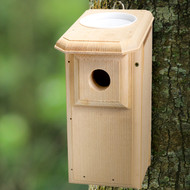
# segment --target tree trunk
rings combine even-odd
[[[127,9],[143,9],[150,10],[153,14],[155,18],[154,24],[153,43],[153,89],[152,100],[153,104],[152,127],[152,162],[151,166],[148,170],[143,185],[142,189],[179,190],[190,190],[190,130],[190,46],[190,0],[168,0],[164,1],[158,0],[121,0]],[[91,8],[112,8],[114,4],[115,0],[92,0],[90,2]],[[106,190],[114,189],[120,190],[124,188],[101,187],[99,186],[96,187],[90,186],[89,189]],[[118,3],[117,8],[120,6]]]

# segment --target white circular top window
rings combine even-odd
[[[83,26],[95,28],[100,28],[104,29],[109,28],[116,28],[128,26],[135,22],[137,19],[135,16],[127,13],[117,12],[107,12],[105,13],[98,13],[89,15],[84,17],[80,20],[80,24],[84,25]]]

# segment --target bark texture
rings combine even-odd
[[[152,130],[152,164],[148,171],[143,184],[143,189],[178,190],[190,190],[190,0],[121,0],[127,9],[143,9],[150,10],[153,14],[155,18],[154,24],[153,43],[153,92],[152,99],[153,103]],[[91,8],[112,8],[115,2],[114,0],[91,0],[90,3]],[[123,188],[101,187],[97,186],[97,187],[90,186],[89,190],[123,190]],[[122,7],[118,4],[117,8]]]

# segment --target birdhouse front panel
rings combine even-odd
[[[115,186],[121,184],[124,186],[131,186],[132,158],[132,111],[129,107],[121,106],[119,94],[124,92],[124,89],[128,83],[129,87],[125,89],[129,91],[131,90],[131,64],[128,62],[129,56],[108,57],[83,55],[81,56],[68,54],[70,55],[66,55],[67,91],[69,96],[67,98],[68,141],[69,153],[69,166],[70,182],[77,183],[96,184],[96,182],[106,185],[107,184]],[[100,69],[107,72],[110,78],[110,84],[102,89],[100,84],[95,87],[92,86],[92,82],[97,85],[95,81],[92,80],[91,76],[93,72]],[[78,88],[85,91],[82,93],[87,93],[88,104],[82,101],[76,104],[76,98],[80,97]],[[89,95],[88,97],[88,92],[97,94],[95,95],[93,101]],[[117,90],[116,96],[109,91],[110,88],[113,92]],[[102,91],[107,99],[102,98]],[[129,96],[126,94],[124,98],[127,100]],[[126,79],[126,85],[121,80]],[[83,89],[81,85],[87,86]],[[81,58],[81,62],[77,61]],[[80,70],[80,62],[82,68]],[[125,75],[122,79],[121,75]],[[124,88],[119,88],[120,85]]]
[[[131,188],[141,188],[144,177],[151,160],[151,100],[152,56],[152,26],[153,18],[150,12],[143,10],[87,10],[75,23],[57,42],[55,48],[66,53],[66,57],[65,62],[66,66],[67,100],[67,127],[68,149],[69,173],[69,182],[76,183]]]

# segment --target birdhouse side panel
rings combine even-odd
[[[132,183],[134,188],[140,189],[142,185],[141,181],[142,153],[141,142],[142,144],[142,125],[141,127],[142,121],[142,82],[143,74],[142,76],[143,66],[142,62],[143,54],[143,47],[140,48],[140,49],[132,53],[131,54],[132,83],[132,115],[133,141],[132,162],[132,168],[133,166],[132,175]]]
[[[142,172],[142,181],[146,173],[148,166],[150,166],[151,158],[151,109],[152,89],[152,30],[151,28],[144,43],[144,45],[143,49],[144,53],[143,62],[144,62],[143,67],[143,83],[142,102]]]

